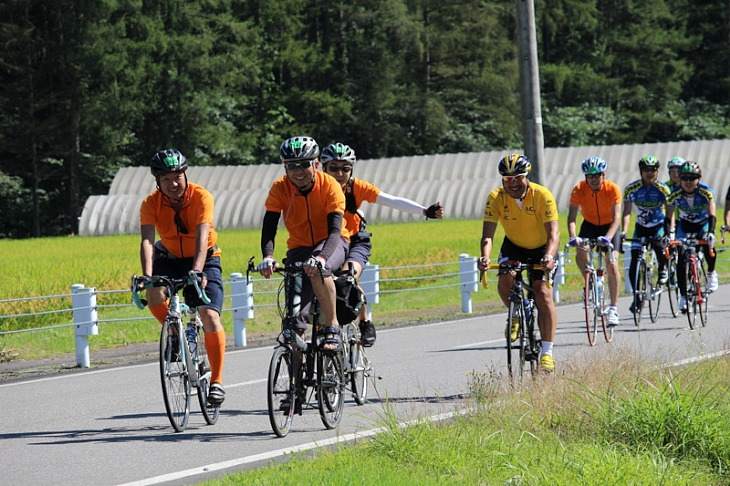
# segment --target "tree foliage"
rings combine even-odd
[[[278,145],[289,136],[308,133],[323,143],[347,141],[364,158],[515,148],[522,145],[514,0],[494,0],[194,0],[183,2],[172,0],[8,0],[0,4],[0,191],[0,237],[22,237],[73,233],[84,202],[90,194],[104,193],[119,167],[144,164],[155,151],[172,145],[198,165],[269,163],[276,160]],[[730,78],[730,4],[716,0],[535,0],[546,146],[651,142],[727,137]]]

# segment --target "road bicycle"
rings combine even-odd
[[[656,238],[640,237],[642,238],[625,238],[629,242],[637,242],[641,244],[641,251],[637,260],[635,273],[633,276],[633,313],[635,326],[639,327],[641,322],[644,305],[648,303],[649,316],[652,323],[656,322],[659,308],[663,291],[662,286],[658,285],[658,264],[656,256],[653,250],[650,246],[652,242],[661,240]]]
[[[501,272],[512,272],[514,276],[514,281],[510,291],[507,318],[507,329],[511,331],[513,318],[517,318],[519,322],[519,328],[517,338],[513,343],[511,339],[510,332],[506,332],[506,343],[508,375],[513,382],[520,381],[528,371],[534,376],[537,372],[542,339],[538,339],[535,324],[537,320],[537,309],[534,298],[534,292],[531,286],[524,281],[522,273],[527,270],[542,270],[542,266],[522,263],[517,261],[506,261],[499,264],[491,264],[487,269]],[[481,278],[483,286],[487,288],[486,272],[482,272]],[[548,279],[546,284],[551,285]]]
[[[701,326],[706,327],[709,295],[708,283],[704,252],[702,245],[709,245],[705,239],[698,239],[696,234],[687,234],[683,241],[670,241],[669,246],[678,247],[684,257],[684,268],[677,271],[684,271],[686,276],[686,292],[687,310],[681,312],[686,313],[690,329],[695,329],[697,317],[699,314]],[[714,249],[709,247],[710,255],[714,257]]]
[[[169,420],[176,432],[184,432],[189,420],[192,389],[195,388],[202,414],[206,423],[212,425],[216,423],[219,416],[220,406],[208,404],[208,396],[211,374],[206,351],[203,326],[197,310],[180,301],[179,292],[188,286],[192,286],[202,301],[207,304],[211,302],[200,286],[203,277],[197,272],[191,270],[186,278],[172,278],[164,276],[132,276],[132,299],[138,308],[143,309],[148,303],[139,296],[140,291],[153,287],[166,287],[169,300],[169,308],[167,317],[161,327],[159,361],[163,398]],[[183,322],[188,317],[187,327]]]
[[[307,342],[296,330],[296,318],[300,311],[300,293],[305,275],[302,262],[288,262],[284,259],[283,266],[274,271],[283,276],[278,292],[277,305],[281,319],[281,327],[270,363],[267,382],[267,395],[268,413],[272,429],[277,437],[284,437],[289,433],[295,414],[302,415],[304,408],[317,408],[322,422],[328,430],[338,426],[343,414],[346,383],[344,353],[325,353],[321,348],[324,338],[324,327],[321,322],[322,312],[316,297],[312,301],[309,314],[313,329]],[[253,257],[249,260],[247,275],[256,270]]]
[[[606,295],[604,278],[606,274],[606,269],[604,260],[605,256],[601,248],[605,248],[609,255],[610,261],[614,262],[613,255],[613,244],[609,243],[606,247],[599,245],[598,239],[589,238],[582,238],[581,246],[576,247],[577,251],[584,251],[588,253],[588,260],[583,275],[584,279],[583,296],[587,335],[590,346],[595,346],[600,324],[605,340],[609,343],[613,341],[614,326],[608,326],[606,320],[606,310],[605,303]],[[569,262],[569,251],[570,245],[566,244],[564,249],[565,263]]]

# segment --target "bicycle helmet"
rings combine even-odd
[[[304,136],[297,136],[285,140],[280,147],[280,158],[281,162],[290,162],[316,159],[320,154],[320,150],[318,144],[313,138]]]
[[[151,174],[156,178],[164,174],[175,172],[184,172],[188,167],[186,158],[179,151],[172,149],[166,149],[156,153],[150,161]]]
[[[520,174],[528,174],[531,170],[531,162],[523,155],[517,153],[513,153],[502,158],[499,163],[498,168],[500,175],[504,176]]]
[[[330,144],[323,149],[321,155],[321,161],[324,166],[329,162],[334,161],[340,161],[352,164],[356,163],[356,156],[354,151],[349,145],[338,142]]]
[[[660,168],[660,162],[658,158],[652,155],[646,155],[640,159],[638,164],[640,169],[651,167],[658,169]]]
[[[679,157],[674,157],[668,161],[667,164],[668,169],[677,168],[675,167],[680,167],[687,161],[683,158]]]
[[[701,178],[702,174],[702,171],[698,163],[694,161],[686,161],[680,168],[679,172],[681,176],[689,175],[693,175]]]
[[[581,165],[582,172],[585,174],[598,174],[605,173],[607,167],[607,163],[605,159],[596,156],[592,156],[584,160]]]

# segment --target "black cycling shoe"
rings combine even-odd
[[[664,285],[667,283],[668,277],[668,272],[667,268],[662,268],[664,269],[659,270],[658,282],[656,283],[659,285]]]
[[[208,394],[207,401],[209,405],[216,406],[220,406],[225,399],[225,392],[221,384],[216,382],[211,384]]]
[[[369,347],[373,346],[376,340],[376,330],[374,326],[370,320],[362,320],[359,324],[361,335],[361,342],[364,347]]]
[[[170,356],[170,362],[181,362],[180,347],[179,337],[173,334],[168,342],[168,345],[171,345]]]

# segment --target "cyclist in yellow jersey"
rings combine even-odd
[[[539,366],[542,371],[554,372],[553,345],[557,323],[557,314],[551,291],[546,280],[551,279],[556,266],[555,260],[559,245],[559,228],[557,207],[552,193],[546,188],[528,180],[532,163],[522,154],[510,154],[501,159],[498,168],[502,178],[502,187],[491,192],[486,200],[482,236],[480,243],[481,251],[478,268],[483,271],[488,269],[497,223],[501,223],[506,234],[500,250],[499,261],[515,260],[526,263],[542,265],[542,270],[531,271],[529,276],[535,295],[542,346]],[[514,279],[510,273],[499,274],[498,292],[505,306],[509,306],[509,294]],[[516,340],[520,322],[515,321],[505,329],[512,340]]]

